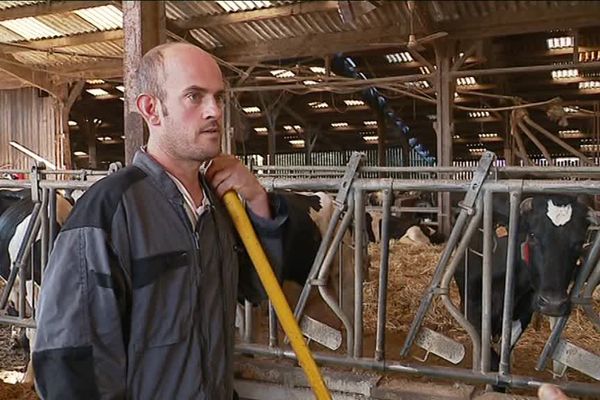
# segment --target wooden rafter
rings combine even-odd
[[[14,7],[0,11],[0,21],[29,17],[37,17],[45,15],[64,13],[80,9],[95,7],[105,5],[112,3],[111,1],[48,1],[40,3],[24,6]]]
[[[10,55],[0,55],[0,69],[17,78],[22,81],[46,91],[56,97],[56,88],[53,80],[53,76],[47,72],[35,70],[24,64],[20,63]]]
[[[231,24],[264,20],[304,14],[337,10],[337,1],[313,1],[311,2],[305,2],[282,6],[263,9],[210,16],[202,16],[176,21],[176,25],[183,30],[189,30],[199,28],[206,28]]]
[[[118,40],[123,39],[124,35],[122,30],[115,30],[113,31],[108,31],[85,33],[57,38],[22,42],[15,43],[17,44],[42,50],[48,50],[57,48],[102,42]],[[13,46],[6,44],[0,44],[0,50],[6,54],[30,51],[28,48],[24,47]]]

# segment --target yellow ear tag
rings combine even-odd
[[[504,226],[500,226],[496,228],[496,236],[499,238],[505,237],[508,235],[508,231],[506,227]]]

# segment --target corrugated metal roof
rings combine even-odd
[[[270,7],[272,5],[271,1],[222,1],[218,0],[214,2],[218,4],[226,11],[229,12],[246,11],[253,10]]]
[[[61,36],[61,32],[54,29],[43,23],[39,20],[33,17],[25,17],[27,18],[22,18],[3,21],[0,21],[0,25],[2,25],[6,28],[18,34],[28,40],[42,39]]]
[[[123,26],[123,15],[121,10],[112,5],[103,6],[84,9],[74,11],[74,13],[78,15],[82,18],[102,31],[110,30],[120,28]]]
[[[0,10],[3,10],[11,8],[23,6],[33,4],[46,2],[44,1],[0,1]]]
[[[24,38],[16,33],[0,25],[0,41],[3,42],[8,42],[19,41],[24,40]]]
[[[221,42],[207,31],[203,29],[195,29],[190,31],[191,36],[201,44],[203,48],[208,50],[223,46]]]
[[[88,32],[92,32],[98,30],[95,26],[84,20],[77,15],[70,13],[63,13],[65,14],[48,15],[37,17],[37,19],[46,25],[60,32],[62,36],[70,35]]]

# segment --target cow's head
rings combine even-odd
[[[521,204],[521,238],[526,235],[523,245],[526,249],[522,252],[524,263],[530,275],[533,288],[535,292],[535,308],[545,315],[558,316],[566,315],[569,311],[570,305],[568,293],[568,288],[576,275],[578,260],[582,255],[582,251],[588,227],[594,214],[589,207],[575,197],[559,195],[545,195],[527,198]]]

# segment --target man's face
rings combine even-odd
[[[165,53],[164,58],[165,81],[164,87],[166,95],[162,105],[162,116],[161,142],[173,157],[183,160],[203,162],[216,156],[220,151],[222,100],[224,87],[222,74],[216,63],[208,56],[196,51],[175,49]]]

